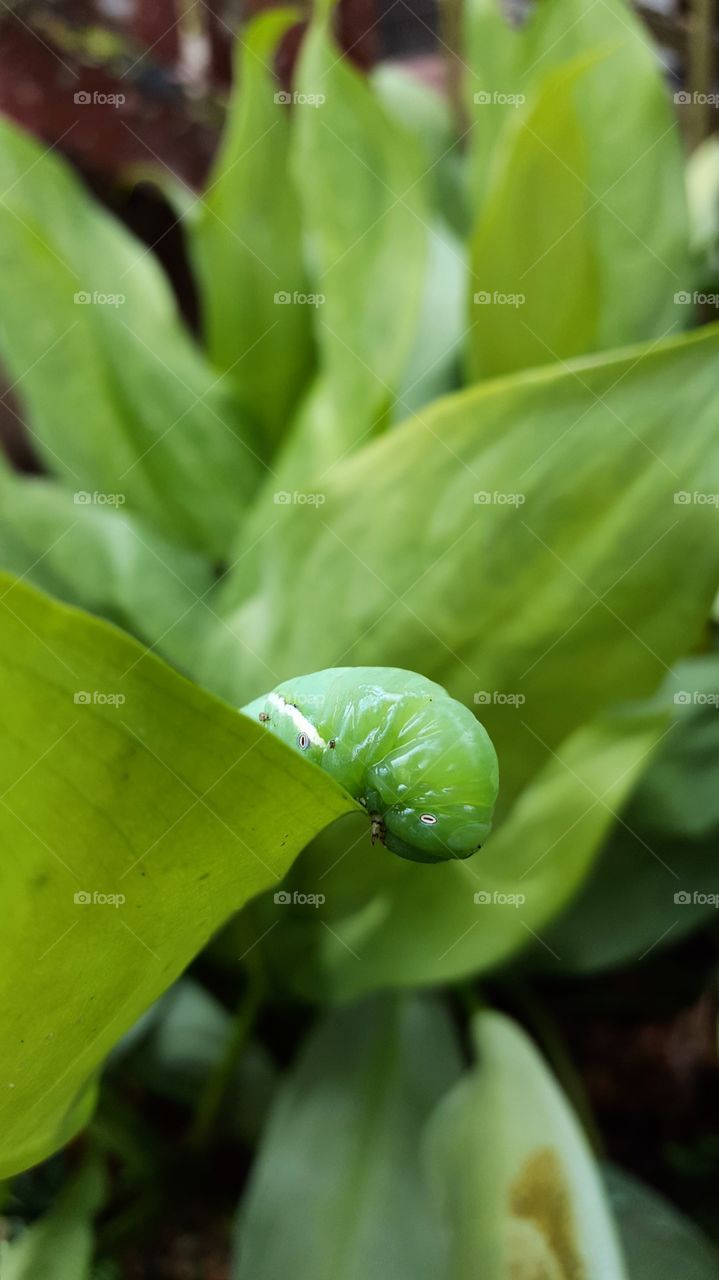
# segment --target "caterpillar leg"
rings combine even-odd
[[[370,812],[371,826],[371,841],[373,845],[379,840],[383,845],[385,842],[386,830],[384,822],[381,816],[378,812]]]

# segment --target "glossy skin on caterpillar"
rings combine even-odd
[[[498,787],[498,763],[490,737],[471,711],[436,684],[415,673],[395,668],[366,667],[330,669],[289,680],[241,709],[243,713],[264,724],[268,730],[327,772],[366,808],[372,823],[372,835],[396,854],[414,861],[433,862],[470,857],[481,846],[489,833]]]

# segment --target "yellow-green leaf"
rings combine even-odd
[[[176,977],[233,911],[283,875],[297,852],[321,827],[355,806],[331,780],[243,716],[191,684],[117,630],[3,577],[0,593],[0,667],[4,691],[0,709],[0,841],[4,850],[0,879],[4,907],[0,1037],[0,1176],[6,1176],[42,1158],[69,1136],[64,1120],[76,1097],[116,1040]]]

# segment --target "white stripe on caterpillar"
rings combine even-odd
[[[290,703],[280,694],[273,691],[267,697],[267,702],[282,715],[289,718],[298,732],[306,734],[309,740],[314,746],[325,747],[325,742],[314,725],[303,715],[297,707]]]

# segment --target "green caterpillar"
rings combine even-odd
[[[373,842],[379,838],[390,851],[413,861],[433,862],[470,857],[488,836],[498,788],[498,766],[495,750],[486,731],[468,708],[451,698],[443,688],[418,674],[395,668],[346,668],[327,670],[289,680],[242,708],[243,713],[263,723],[267,729],[327,772],[367,809],[371,821]]]

